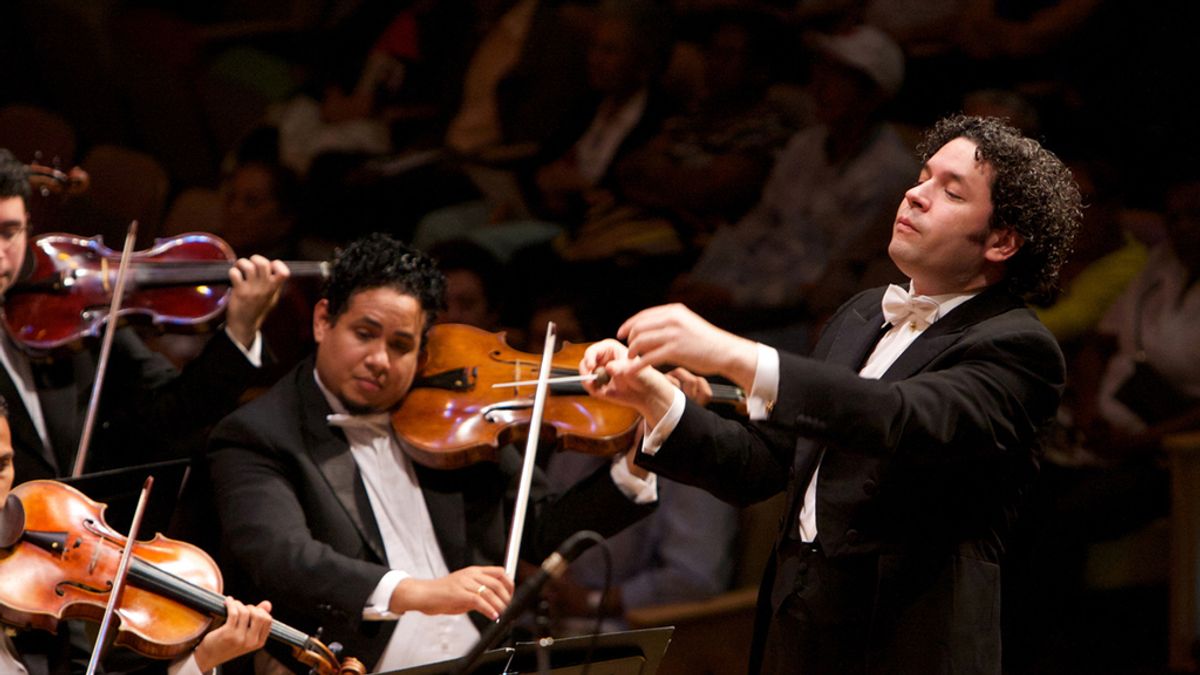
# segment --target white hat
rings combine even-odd
[[[901,49],[894,40],[881,30],[868,25],[858,25],[845,32],[836,34],[817,34],[811,39],[818,50],[841,63],[866,74],[888,97],[897,94],[903,82],[904,72],[904,57]]]

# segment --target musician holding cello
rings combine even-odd
[[[131,329],[121,328],[115,335],[104,394],[100,401],[90,469],[109,468],[169,458],[163,451],[185,434],[199,431],[233,409],[262,366],[263,350],[259,327],[276,302],[290,269],[282,262],[255,256],[235,262],[228,274],[232,288],[226,307],[224,329],[217,331],[202,353],[181,372],[146,347]],[[7,336],[0,338],[0,394],[9,400],[11,429],[15,444],[15,468],[24,480],[69,476],[84,424],[87,396],[97,370],[97,359],[90,347],[59,354],[32,355]],[[31,273],[29,206],[30,193],[29,170],[6,150],[0,149],[0,293],[7,303],[14,286]]]
[[[263,601],[256,605],[246,605],[228,596],[225,601],[228,618],[220,627],[207,633],[196,648],[188,655],[173,662],[169,668],[170,675],[192,675],[211,672],[215,667],[235,657],[261,648],[266,642],[271,621],[269,602]],[[45,675],[72,672],[72,659],[80,659],[86,664],[86,654],[72,653],[70,643],[71,629],[60,626],[59,635],[40,634],[16,635],[16,641],[5,632],[0,632],[0,672],[11,675]],[[14,451],[8,420],[9,409],[4,399],[0,397],[0,517],[4,516],[4,507],[14,480]],[[22,643],[23,650],[17,647],[16,642]]]
[[[500,448],[494,458],[455,468],[436,468],[413,462],[402,450],[402,430],[391,414],[409,395],[428,347],[427,334],[443,302],[444,280],[429,257],[385,235],[375,234],[351,243],[335,260],[312,319],[317,353],[299,364],[274,387],[221,422],[211,435],[208,460],[227,559],[225,578],[246,580],[251,596],[271,597],[278,616],[311,633],[320,627],[324,640],[340,642],[374,672],[462,656],[479,638],[477,623],[497,618],[511,600],[515,585],[500,568],[520,457],[511,444]],[[521,540],[526,559],[539,562],[574,532],[588,528],[609,536],[652,510],[657,499],[653,477],[618,453],[614,461],[558,496],[550,496],[540,475],[531,491],[529,527]]]

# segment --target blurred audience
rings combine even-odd
[[[851,295],[867,277],[889,269],[878,255],[890,233],[897,194],[902,194],[917,172],[916,159],[882,115],[883,106],[903,83],[904,62],[898,45],[878,29],[861,25],[844,34],[816,34],[812,39],[819,58],[813,67],[811,88],[819,123],[794,135],[774,166],[758,204],[736,224],[718,229],[690,272],[676,282],[671,295],[722,325],[733,327],[773,346],[803,350],[814,322]]]

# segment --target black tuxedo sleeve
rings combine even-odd
[[[1061,354],[1052,336],[1031,318],[1028,322],[996,321],[981,323],[934,357],[927,367],[910,377],[896,381],[865,379],[847,367],[780,353],[780,391],[771,418],[774,423],[794,430],[794,435],[817,440],[829,447],[889,456],[920,464],[969,461],[1011,452],[1028,453],[1042,424],[1054,414],[1066,378]]]
[[[654,456],[639,452],[637,463],[673,480],[699,487],[730,503],[741,506],[764,500],[786,488],[794,454],[794,438],[787,429],[770,423],[758,424],[724,418],[689,401],[676,428]]]
[[[129,429],[135,436],[150,439],[152,448],[169,447],[183,435],[200,431],[220,420],[237,406],[243,393],[254,383],[259,371],[221,329],[212,336],[201,353],[180,371],[161,355],[149,349],[131,329],[121,329],[115,339],[107,390],[116,399],[105,405],[111,425],[119,429]],[[147,461],[165,458],[159,456],[140,458]],[[264,362],[268,359],[264,348]]]
[[[317,622],[323,613],[331,611],[352,627],[359,623],[367,600],[388,568],[371,560],[357,531],[327,489],[319,488],[323,479],[311,464],[283,447],[290,445],[288,437],[276,442],[258,430],[246,408],[219,424],[210,439],[208,459],[222,534],[222,551],[262,596],[283,607],[287,616],[303,616]]]

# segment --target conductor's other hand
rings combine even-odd
[[[627,342],[630,358],[642,367],[668,364],[701,375],[722,375],[747,390],[752,386],[757,362],[757,347],[756,343],[723,330],[713,325],[683,305],[678,303],[653,307],[639,312],[625,322],[618,330],[617,337]]]
[[[229,272],[232,289],[227,307],[226,325],[233,338],[247,348],[251,346],[266,316],[278,301],[284,283],[290,275],[287,265],[279,260],[270,260],[260,255],[254,255],[249,258],[238,259]]]
[[[449,614],[460,614],[474,610],[495,621],[511,601],[514,586],[502,568],[493,566],[470,566],[436,579],[419,579],[411,577],[403,580],[395,588],[389,606],[393,612],[418,611],[428,615]]]
[[[246,605],[229,596],[225,600],[226,617],[222,625],[206,634],[194,651],[196,664],[201,672],[207,672],[231,659],[262,648],[267,640],[272,622],[270,613],[272,604],[266,600],[256,605]]]

